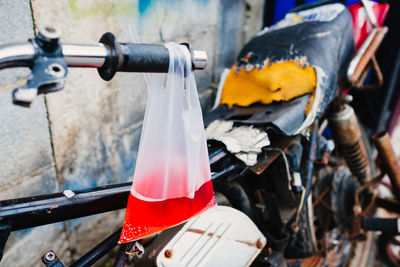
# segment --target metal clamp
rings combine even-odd
[[[14,104],[28,107],[38,95],[58,91],[63,89],[68,71],[67,65],[64,58],[61,45],[59,41],[60,31],[54,27],[48,25],[41,28],[37,37],[30,40],[31,43],[35,51],[35,56],[32,67],[32,72],[25,86],[14,89],[12,95]]]

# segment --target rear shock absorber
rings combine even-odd
[[[346,104],[345,104],[337,111],[331,111],[329,118],[329,125],[332,131],[333,136],[338,146],[339,151],[343,156],[353,175],[362,183],[370,179],[370,169],[367,152],[362,139],[360,127],[356,116],[352,107]]]

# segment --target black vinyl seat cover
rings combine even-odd
[[[244,67],[247,63],[256,66],[262,66],[267,59],[272,63],[282,61],[305,59],[306,63],[322,71],[317,73],[317,82],[321,95],[318,109],[316,113],[316,118],[326,109],[328,105],[335,97],[339,81],[343,78],[354,51],[353,29],[351,15],[345,7],[332,21],[318,21],[314,20],[301,22],[294,25],[265,31],[252,39],[242,49],[237,59],[238,67]],[[265,110],[260,109],[261,104],[254,104],[248,107],[238,107],[228,108],[224,105],[220,106],[210,114],[208,121],[215,119],[232,119],[236,122],[244,124],[274,126],[282,133],[286,135],[294,135],[306,118],[303,111],[310,95],[305,95],[287,102],[272,103],[264,106]],[[243,113],[243,109],[251,109],[259,111],[250,116],[243,116],[241,120],[234,114]],[[243,60],[250,52],[251,56]]]

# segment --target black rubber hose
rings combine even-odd
[[[312,129],[309,145],[308,155],[306,163],[306,187],[305,201],[307,200],[311,190],[312,184],[313,174],[314,168],[314,164],[316,157],[317,141],[318,133],[318,129],[315,124],[311,127]]]

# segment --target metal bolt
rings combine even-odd
[[[54,252],[50,251],[46,253],[44,257],[44,260],[48,263],[50,263],[55,260],[56,256]]]
[[[37,38],[40,47],[44,49],[45,51],[52,52],[56,50],[59,46],[58,44],[61,33],[56,27],[49,25],[45,25],[39,29],[39,32]]]
[[[164,256],[167,258],[171,258],[172,256],[172,251],[168,249],[166,251],[165,249]]]
[[[45,25],[41,27],[40,27],[38,36],[42,39],[49,41],[51,40],[58,39],[59,39],[61,35],[61,31],[57,28],[55,26],[49,25]]]
[[[195,69],[204,69],[207,65],[207,55],[205,51],[198,50],[194,50],[193,53],[193,64]]]

